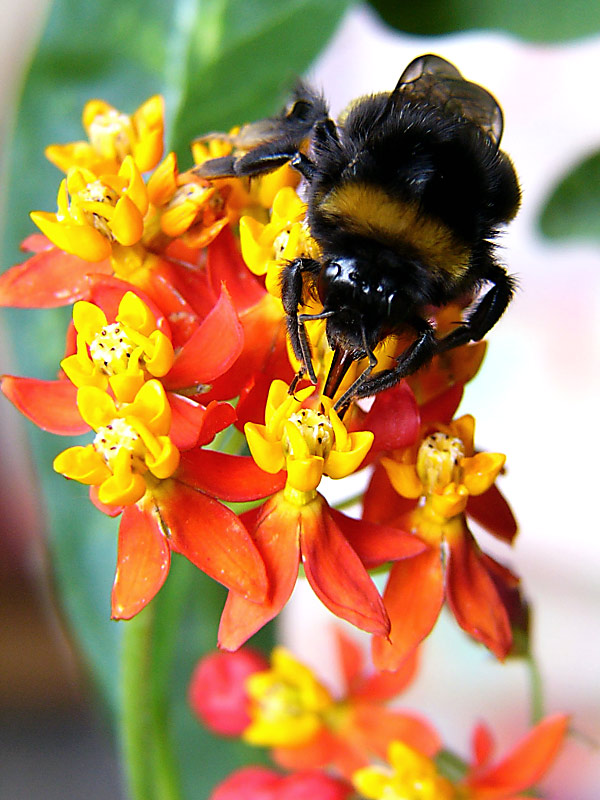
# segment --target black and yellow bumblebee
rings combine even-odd
[[[483,338],[503,314],[514,292],[515,281],[496,260],[494,241],[502,225],[514,218],[520,203],[520,188],[511,160],[499,147],[504,122],[500,106],[486,89],[464,79],[456,67],[439,56],[428,54],[414,59],[404,71],[393,91],[358,98],[333,122],[322,95],[300,82],[288,106],[277,116],[244,126],[235,139],[232,155],[205,162],[196,169],[202,177],[260,176],[289,162],[306,180],[307,224],[322,253],[318,259],[300,257],[284,266],[281,291],[291,343],[305,375],[316,384],[305,321],[325,318],[327,339],[335,354],[323,391],[332,398],[352,362],[365,358],[367,365],[335,405],[345,411],[350,401],[375,394],[390,387],[443,351]],[[448,334],[438,339],[429,315],[432,309],[467,296],[474,298],[461,322]],[[397,358],[393,368],[375,372],[375,347],[387,337],[405,335],[409,330],[416,338]],[[310,316],[299,311],[309,292],[320,299],[323,310]],[[476,296],[485,283],[492,284],[486,293]]]

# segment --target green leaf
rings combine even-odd
[[[371,4],[387,23],[407,33],[422,35],[437,35],[473,29],[492,29],[509,32],[530,41],[561,41],[590,35],[600,30],[600,4],[583,0],[565,0],[561,3],[554,0],[500,0],[481,2],[470,0],[425,0],[399,3],[395,0],[372,0]]]
[[[192,139],[202,133],[228,130],[231,126],[264,117],[278,110],[294,82],[323,48],[349,4],[349,0],[329,0],[325,3],[318,0],[265,0],[249,3],[244,0],[202,0],[196,7],[196,19],[181,21],[193,27],[185,52],[180,53],[172,78],[183,72],[188,79],[176,82],[182,88],[174,115],[172,147],[183,157]]]
[[[552,192],[541,214],[540,221],[540,228],[545,235],[553,239],[587,239],[600,240],[600,151],[588,157],[558,183]]]

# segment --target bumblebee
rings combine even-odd
[[[332,398],[352,362],[366,358],[366,366],[335,405],[343,413],[351,401],[383,391],[426,364],[434,355],[484,337],[502,315],[514,293],[515,281],[496,260],[494,242],[502,225],[514,218],[520,204],[520,190],[512,161],[499,148],[503,127],[502,109],[486,89],[464,79],[455,66],[438,56],[428,54],[411,61],[392,92],[358,98],[333,122],[324,98],[304,83],[298,85],[289,105],[277,116],[245,126],[234,139],[233,155],[204,162],[196,170],[202,177],[254,177],[289,163],[305,178],[308,226],[321,251],[320,258],[298,258],[285,265],[282,274],[281,292],[292,347],[302,366],[301,373],[317,383],[305,323],[313,319],[326,319],[326,335],[334,354],[323,392]],[[466,297],[472,298],[464,319],[449,333],[439,338],[429,316],[432,309]],[[374,372],[377,363],[374,348],[387,337],[409,333],[415,337],[390,369]],[[299,312],[308,294],[319,297],[323,311],[310,315]]]

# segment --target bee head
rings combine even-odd
[[[362,343],[361,328],[368,332],[368,340],[378,341],[381,331],[386,329],[391,319],[397,324],[401,310],[407,304],[399,302],[398,285],[382,270],[373,264],[373,259],[357,256],[339,257],[326,261],[321,270],[317,286],[319,296],[325,311],[335,311],[328,323],[328,331],[338,340],[344,340],[348,346],[360,347]]]

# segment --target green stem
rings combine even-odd
[[[121,747],[129,800],[181,800],[177,769],[169,733],[167,702],[161,691],[157,691],[154,678],[153,649],[157,603],[152,603],[133,619],[124,624],[121,670]]]
[[[129,800],[154,800],[154,796],[149,759],[151,740],[152,718],[149,694],[148,674],[151,666],[151,646],[154,612],[151,604],[133,619],[124,624],[121,661],[121,749]]]
[[[533,654],[530,651],[525,658],[528,670],[530,685],[530,698],[531,708],[530,712],[532,724],[536,724],[541,721],[544,715],[543,683],[538,664]]]

